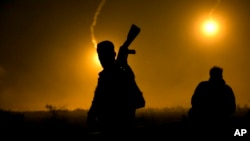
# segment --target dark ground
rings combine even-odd
[[[0,113],[1,141],[14,139],[31,140],[29,139],[35,140],[39,139],[48,140],[54,139],[58,140],[67,139],[74,141],[75,140],[87,141],[92,140],[102,140],[102,136],[98,131],[98,129],[91,131],[86,127],[86,115],[87,111],[82,110],[68,111],[51,111],[21,112],[17,112],[5,111],[1,110]],[[250,134],[250,122],[249,109],[238,109],[237,113],[233,117],[230,124],[226,130],[218,130],[218,135],[215,128],[207,129],[205,132],[204,129],[193,130],[192,126],[189,121],[186,117],[186,111],[182,109],[165,109],[161,110],[149,109],[141,110],[137,115],[136,128],[131,140],[152,140],[156,141],[161,140],[167,141],[165,140],[183,139],[181,138],[189,139],[198,138],[196,139],[216,138],[226,132],[226,136],[221,137],[228,137],[232,139],[234,138],[238,139],[249,138]],[[234,137],[235,129],[247,129],[248,133],[246,133],[243,137],[241,136]],[[120,136],[115,139],[117,140],[124,140],[127,136],[126,134],[124,138]]]

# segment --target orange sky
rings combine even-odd
[[[212,17],[219,23],[219,29],[217,35],[209,37],[203,34],[201,28],[202,23],[208,19],[209,12],[216,6],[217,0],[167,0],[106,0],[98,16],[94,30],[94,34],[97,41],[110,40],[114,42],[117,52],[119,47],[125,40],[131,24],[136,24],[141,28],[141,32],[131,45],[131,49],[135,49],[138,54],[129,56],[129,63],[135,72],[136,80],[146,99],[146,107],[155,107],[178,106],[190,107],[190,99],[197,84],[201,81],[209,79],[208,71],[214,65],[222,66],[225,80],[234,90],[237,104],[243,105],[250,104],[250,91],[249,82],[250,62],[249,53],[250,43],[249,39],[250,33],[250,5],[248,0],[221,0],[219,5],[213,11]],[[94,15],[101,0],[63,0],[59,2],[47,0],[39,1],[25,0],[21,1],[12,0],[1,2],[1,32],[0,61],[0,109],[19,110],[45,110],[45,104],[51,104],[59,108],[75,109],[80,108],[88,109],[91,103],[100,68],[95,60],[95,49],[92,43],[90,28],[93,23]]]

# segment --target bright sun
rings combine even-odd
[[[97,69],[101,69],[102,68],[100,63],[99,60],[98,55],[95,49],[91,48],[87,54],[88,54],[86,59],[89,65],[93,68]]]
[[[100,67],[101,66],[99,61],[98,54],[96,52],[93,56],[93,60],[96,65]]]
[[[212,36],[210,35],[215,35],[218,31],[218,24],[213,20],[209,20],[205,22],[204,23],[202,28],[204,33],[207,35]]]

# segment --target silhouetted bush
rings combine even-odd
[[[10,111],[0,110],[0,125],[2,129],[5,129],[5,131],[13,133],[13,134],[23,132],[23,135],[36,134],[40,136],[52,135],[57,137],[60,136],[69,136],[71,135],[80,136],[83,138],[88,136],[88,132],[86,124],[86,119],[88,110],[81,109],[71,110],[60,110],[56,109],[58,110],[53,110],[53,114],[51,114],[51,110],[45,111],[34,111],[16,112]],[[187,124],[188,120],[186,117],[189,108],[175,107],[171,108],[163,108],[161,109],[145,108],[138,110],[136,114],[136,127],[138,134],[140,133],[141,135],[157,133],[158,134],[168,134],[172,135],[184,133],[188,131]],[[233,127],[237,128],[249,126],[250,109],[245,107],[237,108],[237,110],[233,117]]]

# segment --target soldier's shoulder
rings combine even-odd
[[[231,86],[227,84],[225,84],[225,88],[231,90],[232,90]]]
[[[209,83],[209,81],[202,81],[198,84],[202,86],[204,85],[208,85]]]

